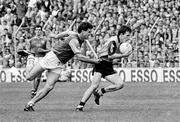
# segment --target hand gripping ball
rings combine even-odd
[[[121,44],[119,48],[119,49],[122,54],[127,53],[131,51],[132,51],[132,47],[131,44],[130,44],[126,42],[125,42]]]

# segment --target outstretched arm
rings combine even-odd
[[[77,56],[78,60],[89,63],[91,63],[95,64],[100,62],[100,59],[91,59],[88,57],[83,55],[80,50],[80,46],[78,40],[76,39],[72,39],[69,43],[69,44],[71,48],[75,54]]]
[[[77,34],[77,33],[73,31],[68,30],[63,32],[62,32],[59,34],[50,33],[49,36],[49,37],[58,39],[69,36],[70,35]]]
[[[133,52],[131,50],[130,52],[122,54],[118,53],[116,53],[110,56],[107,57],[110,59],[117,59],[127,57]]]

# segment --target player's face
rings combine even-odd
[[[122,34],[120,38],[122,42],[125,42],[129,40],[130,38],[130,32],[126,31],[126,32],[123,36]]]
[[[88,39],[88,37],[89,37],[91,33],[91,29],[86,30],[88,31],[84,31],[83,35],[84,39]]]
[[[41,28],[37,28],[36,27],[35,32],[38,36],[41,35]]]

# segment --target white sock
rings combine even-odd
[[[30,101],[29,100],[28,105],[33,106],[34,106],[34,102]]]

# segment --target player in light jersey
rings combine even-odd
[[[27,43],[28,53],[30,54],[27,59],[26,70],[27,75],[32,69],[35,65],[37,63],[41,60],[43,56],[45,56],[46,53],[50,50],[48,46],[47,45],[48,40],[44,37],[42,35],[42,30],[41,26],[37,25],[35,28],[35,33],[36,35],[34,37],[27,41]],[[39,85],[41,78],[41,74],[38,74],[40,75],[36,77],[32,82],[31,98],[33,98],[35,95]]]
[[[105,93],[109,92],[113,92],[119,90],[123,88],[123,81],[121,78],[113,68],[113,59],[117,59],[128,56],[132,53],[130,52],[126,54],[121,54],[119,50],[119,47],[121,43],[129,39],[130,33],[131,33],[131,29],[127,26],[123,25],[118,32],[117,36],[113,37],[111,37],[103,47],[97,51],[98,56],[102,59],[102,61],[94,66],[93,71],[94,76],[90,87],[86,90],[79,104],[76,108],[77,111],[83,111],[83,108],[88,100],[92,94],[93,93],[94,93],[96,105],[97,103],[99,106],[99,102],[100,96],[101,96]],[[113,84],[106,87],[96,91],[100,83],[101,79],[101,78],[105,78],[108,81],[112,83]]]
[[[88,38],[91,33],[91,29],[94,27],[89,23],[87,22],[83,22],[79,25],[78,29],[78,33],[76,34],[70,34],[70,36],[68,36],[66,40],[58,44],[56,44],[52,51],[48,52],[39,63],[38,62],[35,66],[27,76],[28,81],[29,80],[32,80],[41,73],[45,70],[48,70],[47,79],[45,86],[39,91],[37,93],[27,104],[24,109],[24,111],[34,111],[33,106],[39,101],[43,98],[53,89],[56,82],[60,76],[61,74],[62,69],[64,68],[64,64],[69,61],[72,57],[76,55],[78,59],[78,60],[89,63],[93,63],[96,64],[100,62],[100,59],[89,59],[88,57],[81,54],[80,48],[85,39],[89,39]],[[58,35],[57,37],[62,37],[60,36],[68,35],[69,32],[68,31]]]

